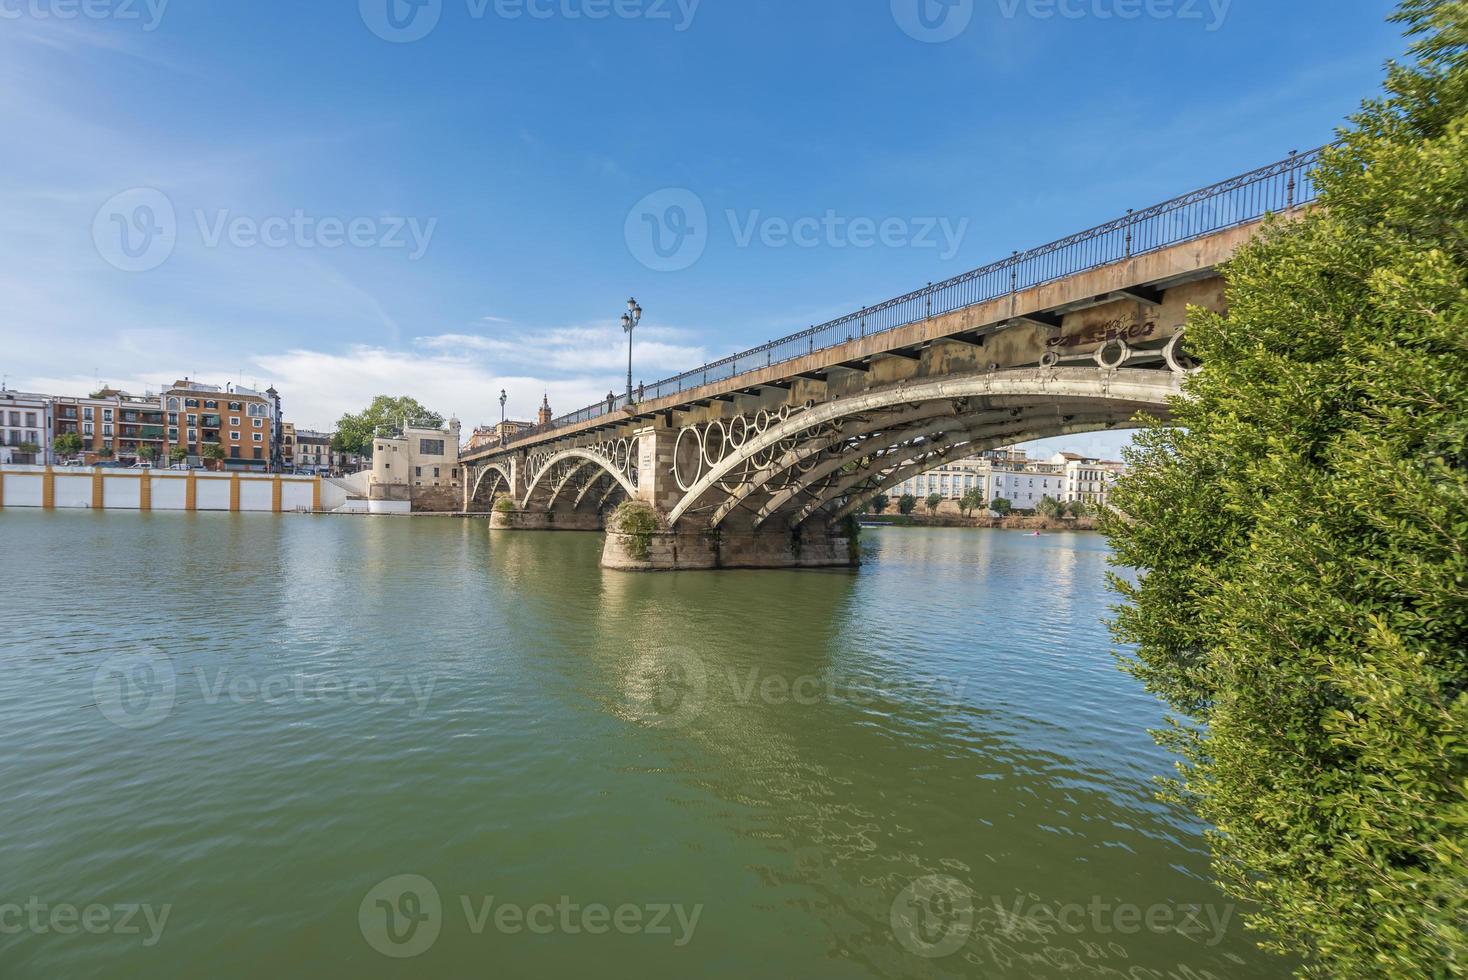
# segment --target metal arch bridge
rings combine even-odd
[[[1183,378],[1198,367],[1185,351],[1183,327],[1189,305],[1225,311],[1224,283],[1217,269],[1273,215],[1291,216],[1317,199],[1311,173],[1323,150],[1290,158],[955,278],[648,386],[637,403],[616,399],[560,417],[507,443],[466,453],[465,511],[494,513],[494,527],[602,529],[613,506],[631,498],[646,503],[657,521],[650,540],[611,527],[603,563],[626,568],[774,567],[851,564],[845,521],[881,492],[949,460],[1016,442],[1127,425],[1140,411],[1165,420]]]

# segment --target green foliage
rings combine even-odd
[[[331,447],[334,451],[371,456],[374,435],[380,429],[396,428],[406,424],[430,428],[440,428],[445,424],[442,416],[427,409],[413,398],[407,396],[395,397],[379,394],[366,409],[359,413],[344,414],[337,424],[337,430],[331,441]]]
[[[620,505],[613,514],[609,525],[630,539],[629,549],[634,558],[639,561],[647,561],[650,557],[651,540],[658,527],[657,516],[650,506],[640,501],[630,500]]]
[[[82,452],[84,445],[80,435],[74,432],[69,432],[56,436],[53,442],[53,449],[56,454],[63,457],[74,456]]]
[[[1188,323],[1189,348],[1207,365],[1175,406],[1176,428],[1148,427],[1128,454],[1134,472],[1119,482],[1104,522],[1120,564],[1141,570],[1137,582],[1113,578],[1125,601],[1113,625],[1118,638],[1137,647],[1127,667],[1181,714],[1157,737],[1185,760],[1167,792],[1213,825],[1214,869],[1229,893],[1256,904],[1250,923],[1271,936],[1266,946],[1305,957],[1303,975],[1325,977],[1468,977],[1468,393],[1468,4],[1461,0],[1409,0],[1398,16],[1416,38],[1414,66],[1391,68],[1385,99],[1368,103],[1318,172],[1324,203],[1297,221],[1279,221],[1228,265],[1229,316],[1193,310]]]
[[[932,493],[925,499],[925,505],[930,514],[936,514],[944,498],[939,493]]]
[[[872,500],[872,504],[873,512],[879,515],[884,513],[890,504],[890,497],[885,494],[877,494]]]
[[[1089,509],[1083,501],[1077,500],[1066,503],[1065,510],[1071,517],[1078,518],[1086,518],[1089,514]]]
[[[41,449],[40,445],[33,441],[26,441],[20,443],[16,448],[20,453],[33,455],[39,453]]]
[[[176,464],[185,461],[189,455],[187,447],[180,445],[174,445],[169,452],[169,457],[170,461]]]
[[[899,513],[904,516],[910,515],[915,509],[917,505],[917,499],[911,494],[904,494],[899,498],[898,507]]]
[[[969,517],[974,511],[983,507],[985,503],[983,492],[977,489],[969,489],[960,499],[958,504],[961,514],[965,517]]]
[[[1064,512],[1063,505],[1056,499],[1048,495],[1043,495],[1035,510],[1039,516],[1049,519],[1059,518]]]
[[[1008,517],[1013,509],[1012,502],[1006,498],[999,497],[994,499],[989,505],[990,510],[996,513],[1001,517]]]
[[[494,503],[494,510],[499,513],[504,514],[514,513],[515,509],[515,503],[510,497],[502,496]]]
[[[159,455],[159,450],[155,447],[150,445],[146,445],[139,448],[137,452],[137,456],[141,461],[151,462],[155,461]]]
[[[226,455],[222,446],[216,443],[211,443],[203,446],[201,455],[204,459],[212,461],[221,461],[225,459]]]

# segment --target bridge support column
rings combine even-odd
[[[525,509],[497,504],[491,515],[489,526],[490,530],[548,530],[597,532],[603,529],[602,516],[595,512],[581,512],[569,510],[543,510]],[[500,499],[508,502],[509,497]]]
[[[859,527],[853,521],[836,530],[818,526],[757,530],[725,529],[696,531],[667,529],[650,507],[638,502],[621,507],[609,518],[601,565],[605,568],[623,571],[679,571],[729,569],[790,569],[851,568],[860,565],[858,545]]]

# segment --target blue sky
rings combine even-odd
[[[648,311],[637,338],[637,376],[648,381],[962,271],[1326,141],[1404,47],[1385,2],[1348,0],[954,0],[660,0],[85,0],[0,0],[0,297],[1,370],[12,388],[77,392],[100,380],[140,389],[180,377],[277,385],[291,419],[320,428],[381,392],[409,394],[470,424],[498,419],[498,390],[508,388],[512,415],[530,416],[546,390],[560,412],[620,388],[626,353],[616,320],[630,294]],[[697,201],[707,215],[690,248],[661,259],[638,234],[638,202]],[[888,222],[886,241],[862,241],[860,221]],[[821,229],[792,242],[779,229],[802,220]],[[1114,449],[1113,436],[1066,440],[1078,448]]]

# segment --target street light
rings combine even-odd
[[[634,297],[627,301],[627,311],[622,315],[621,324],[628,337],[628,365],[626,394],[628,406],[632,405],[632,334],[642,318],[643,311]]]
[[[499,433],[501,446],[505,445],[506,433],[505,425],[506,419],[505,408],[507,400],[507,392],[502,388],[499,397],[499,402],[501,409],[501,424]]]

